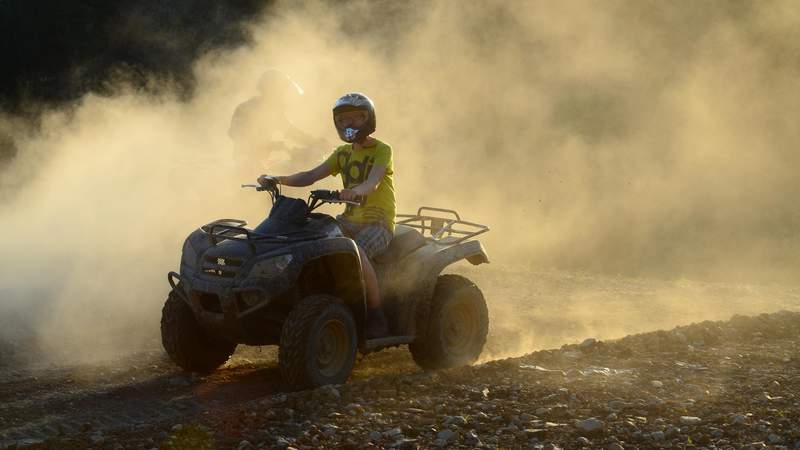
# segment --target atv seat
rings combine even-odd
[[[373,258],[376,263],[381,264],[385,264],[397,261],[410,253],[426,244],[426,239],[415,229],[411,227],[403,225],[397,225],[395,228],[394,236],[387,249],[382,253]]]

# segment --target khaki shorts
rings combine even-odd
[[[338,216],[337,219],[345,235],[353,239],[369,258],[371,259],[385,251],[388,247],[393,237],[393,235],[384,224],[380,223],[360,224],[353,223],[342,216]]]

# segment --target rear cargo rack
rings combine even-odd
[[[462,220],[459,214],[453,210],[423,206],[419,208],[416,215],[410,214],[396,214],[396,225],[403,225],[418,229],[425,237],[435,242],[450,245],[460,243],[490,230],[488,226]],[[424,212],[443,213],[438,215],[434,215]]]

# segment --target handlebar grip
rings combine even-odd
[[[359,206],[363,206],[366,202],[366,196],[357,196],[351,200],[346,200],[342,199],[340,195],[340,191],[332,191],[333,196],[335,200],[345,203],[351,204],[355,203]]]
[[[355,203],[362,207],[366,201],[366,196],[359,196],[352,200],[345,200],[341,199],[340,195],[340,191],[334,190],[335,191],[321,189],[311,191],[312,196],[320,200],[329,202],[344,203]]]

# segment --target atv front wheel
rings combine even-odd
[[[295,389],[311,388],[329,384],[340,384],[346,381],[354,365],[357,345],[357,332],[355,322],[350,311],[333,296],[325,295],[314,295],[304,299],[294,307],[285,321],[281,333],[279,353],[279,365],[284,380]]]
[[[169,295],[162,310],[161,328],[162,344],[170,358],[179,366],[186,371],[203,373],[211,372],[226,362],[234,352],[236,344],[220,340],[214,340],[208,337],[197,322],[191,309],[180,297],[178,293],[173,290]]]
[[[417,365],[425,369],[438,369],[470,364],[477,360],[485,344],[488,331],[488,310],[482,293],[476,285],[466,278],[458,275],[439,275],[433,297],[419,304],[418,325],[419,338],[408,346]]]

